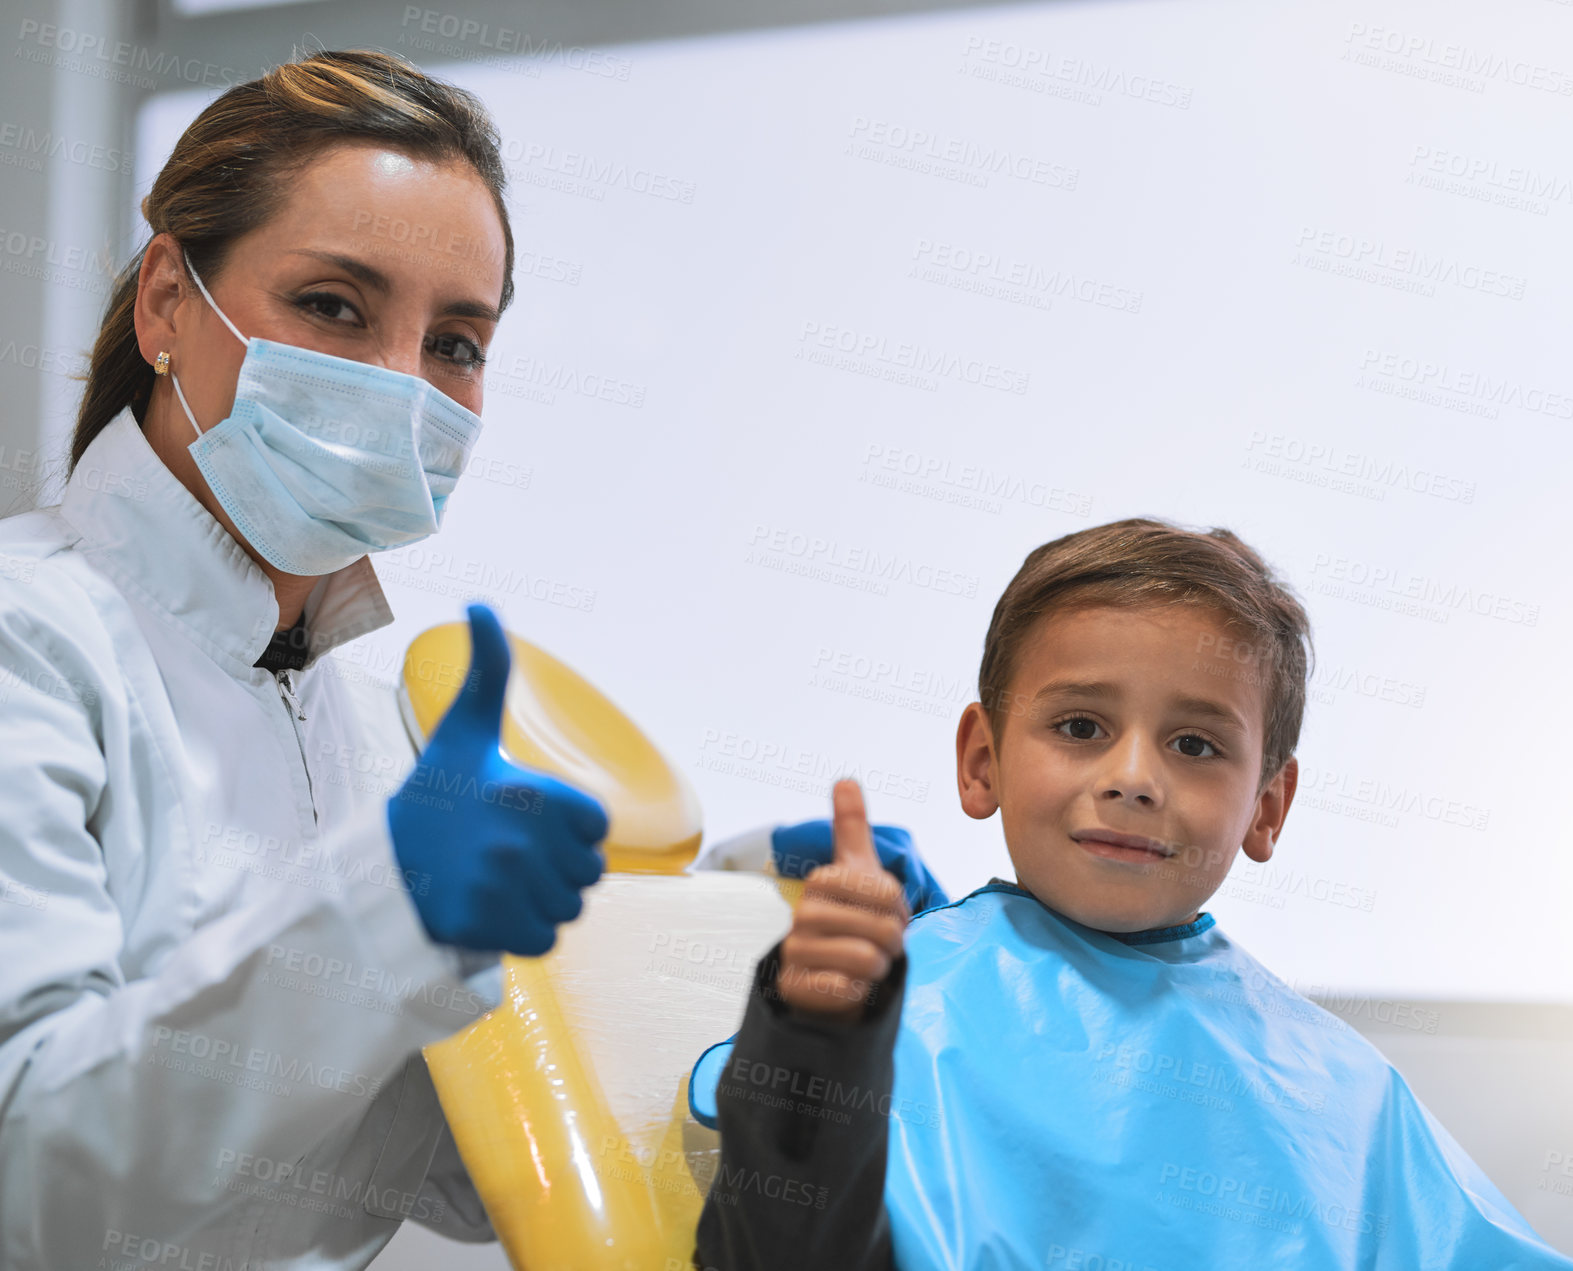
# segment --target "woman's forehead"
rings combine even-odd
[[[290,182],[276,214],[255,232],[255,247],[278,251],[303,250],[362,259],[374,257],[377,270],[392,281],[429,284],[435,271],[443,279],[467,278],[493,305],[501,288],[506,246],[501,218],[489,188],[463,159],[440,161],[418,158],[384,146],[336,144],[301,167]]]

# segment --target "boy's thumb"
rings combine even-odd
[[[511,656],[506,637],[494,611],[487,605],[476,603],[468,606],[471,641],[471,657],[466,680],[438,729],[440,733],[457,732],[469,743],[479,741],[494,748],[500,745],[501,723],[511,663]]]
[[[833,810],[832,828],[834,863],[841,865],[856,866],[864,870],[878,870],[882,868],[874,843],[860,786],[855,780],[844,779],[836,782],[832,792]]]

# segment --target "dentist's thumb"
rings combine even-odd
[[[478,759],[499,754],[503,711],[511,664],[511,655],[506,638],[496,613],[486,604],[475,603],[468,606],[471,641],[471,658],[465,682],[431,738],[433,744],[440,741],[449,753],[456,746],[465,753],[473,753]]]

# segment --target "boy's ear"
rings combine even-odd
[[[1242,843],[1242,849],[1251,860],[1262,864],[1270,858],[1294,797],[1298,776],[1298,761],[1292,755],[1258,796],[1251,824]]]
[[[959,723],[956,742],[958,790],[963,811],[975,819],[986,819],[1000,808],[996,784],[995,749],[991,723],[987,713],[980,702],[973,702],[966,707]]]

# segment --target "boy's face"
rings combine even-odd
[[[998,747],[981,703],[969,705],[957,733],[958,779],[964,811],[980,819],[1001,811],[1004,835],[1020,884],[1050,908],[1097,930],[1128,932],[1187,923],[1221,884],[1241,847],[1253,861],[1268,860],[1292,799],[1298,767],[1293,759],[1259,792],[1265,725],[1265,659],[1237,661],[1239,634],[1215,609],[1186,605],[1074,608],[1045,615],[1023,642],[1006,701],[1011,703]]]

